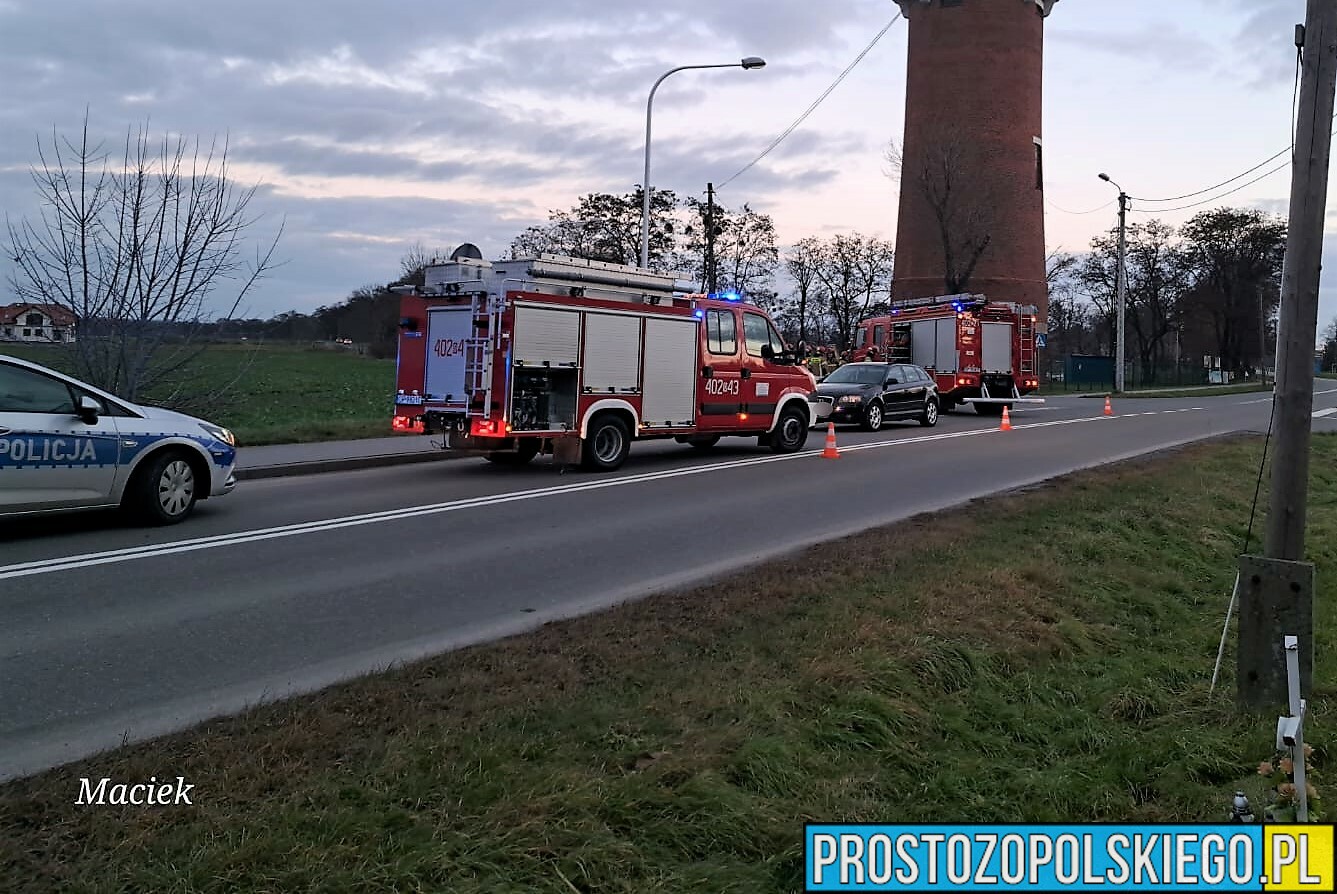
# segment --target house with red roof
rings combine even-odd
[[[29,303],[0,306],[0,342],[49,343],[71,342],[75,340],[76,319],[70,311],[57,305]]]

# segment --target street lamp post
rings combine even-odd
[[[653,100],[659,85],[669,76],[682,70],[739,67],[745,70],[760,69],[767,63],[761,58],[753,56],[742,59],[739,63],[681,66],[670,70],[659,77],[651,89],[647,103],[646,122],[646,133],[644,154],[643,203],[641,229],[641,268],[649,268],[649,247],[651,196],[650,184],[651,136],[651,120]]]
[[[1126,217],[1129,198],[1122,188],[1105,173],[1100,173],[1098,177],[1119,189],[1119,228],[1117,268],[1116,274],[1117,334],[1116,361],[1114,391],[1121,394],[1125,389],[1125,360],[1126,348],[1125,335],[1126,311]]]

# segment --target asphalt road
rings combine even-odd
[[[703,455],[674,443],[635,444],[630,461],[617,474],[560,473],[545,460],[519,471],[472,460],[244,482],[232,496],[202,505],[189,523],[170,529],[138,529],[104,514],[0,524],[0,779],[36,771],[116,745],[160,734],[273,697],[306,691],[401,661],[500,636],[718,574],[803,546],[1088,467],[1235,431],[1267,429],[1270,408],[1267,394],[1211,398],[1118,400],[1114,418],[1103,417],[1101,400],[1062,398],[1014,413],[1011,433],[966,409],[944,417],[936,430],[895,422],[879,434],[839,431],[840,460],[822,459],[823,434],[814,430],[804,453],[780,458],[743,440]],[[1315,430],[1337,431],[1337,383],[1320,383],[1315,401]]]

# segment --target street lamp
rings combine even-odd
[[[660,84],[669,76],[680,71],[694,69],[727,68],[739,67],[745,70],[760,69],[767,64],[761,57],[749,56],[737,63],[682,66],[672,69],[660,76],[651,89],[647,103],[646,124],[646,134],[644,154],[643,204],[641,228],[641,268],[649,268],[650,197],[651,117],[654,95]]]
[[[1129,198],[1122,188],[1105,173],[1099,173],[1099,178],[1119,189],[1119,228],[1117,269],[1116,273],[1117,335],[1115,378],[1114,391],[1121,394],[1125,389],[1125,346],[1126,298],[1126,217]]]

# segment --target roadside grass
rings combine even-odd
[[[257,346],[225,345],[209,347],[173,385],[186,395],[201,395],[227,389],[217,405],[183,409],[233,429],[240,446],[391,436],[395,366],[394,360],[377,360],[341,351],[295,346]],[[68,354],[60,347],[7,345],[0,346],[0,353],[8,353],[69,372]],[[150,404],[165,397],[163,392],[149,394],[141,402]]]
[[[800,891],[804,821],[1222,821],[1240,784],[1259,797],[1253,767],[1271,754],[1276,716],[1249,717],[1233,709],[1233,652],[1216,695],[1207,690],[1263,445],[1252,438],[1192,446],[1163,457],[1096,470],[843,540],[718,581],[455,653],[0,786],[0,876],[24,891],[412,890],[578,892]],[[1337,622],[1337,436],[1314,437],[1308,543],[1317,564],[1315,691],[1308,694],[1318,773],[1328,766]],[[193,807],[75,807],[81,776],[130,782],[179,776],[196,785]]]
[[[1165,390],[1159,389],[1129,389],[1121,395],[1110,392],[1089,393],[1080,395],[1085,398],[1102,399],[1108,395],[1112,397],[1161,398],[1185,398],[1271,392],[1274,386],[1255,383],[1243,383],[1236,385],[1212,386]]]

